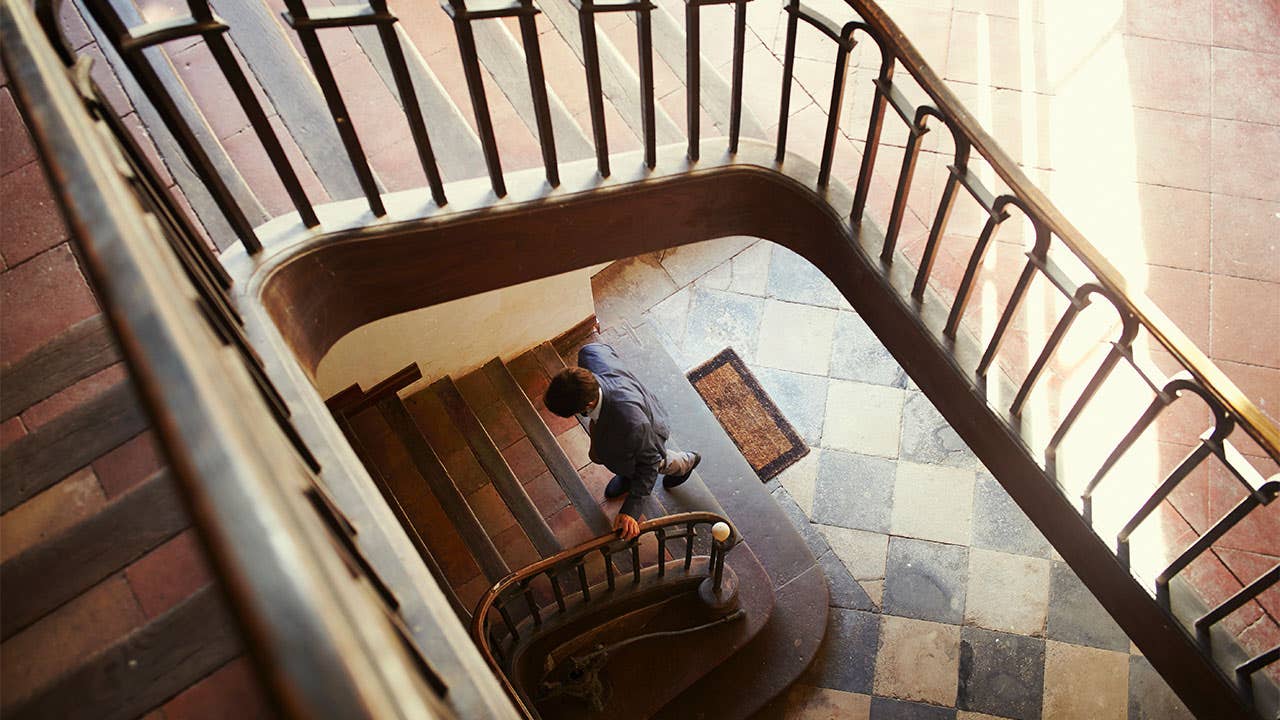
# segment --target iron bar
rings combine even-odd
[[[582,558],[579,558],[576,564],[577,575],[581,593],[584,603],[589,603],[591,598],[588,580],[586,572],[585,564]]]
[[[557,155],[548,94],[535,15],[531,13],[524,13],[518,17],[535,115],[536,124],[547,181],[551,187],[558,187],[560,183]]]
[[[686,526],[686,543],[684,563],[685,572],[689,570],[691,566],[694,552],[695,530],[695,526],[691,523]]]
[[[659,577],[663,577],[665,573],[666,545],[666,534],[664,528],[658,528],[656,531],[658,546],[658,568],[657,572]]]
[[[359,184],[373,214],[381,218],[386,212],[373,173],[351,121],[350,116],[315,28],[307,25],[308,10],[303,0],[284,0],[288,11],[284,17],[297,34],[337,129]]]
[[[817,180],[818,187],[826,187],[829,182],[834,156],[836,142],[839,132],[839,124],[842,111],[844,90],[847,77],[847,63],[853,46],[848,33],[852,32],[852,28],[846,27],[845,41],[837,44],[836,58],[826,127],[824,135],[824,141]]]
[[[1263,652],[1237,666],[1236,671],[1237,678],[1247,687],[1252,687],[1252,675],[1263,668],[1280,660],[1280,644],[1268,650]]]
[[[465,8],[455,8],[451,13],[459,47],[460,55],[477,126],[477,131],[493,191],[497,197],[505,197],[507,193],[493,126],[486,95],[480,63],[470,16],[465,12]]]
[[[913,127],[907,139],[903,160],[895,193],[880,259],[885,263],[891,263],[907,207],[908,195],[912,183],[919,154],[923,130],[918,131]]]
[[[686,61],[686,115],[688,142],[687,154],[690,161],[695,163],[700,157],[700,62],[701,58],[700,45],[700,6],[697,0],[686,0],[685,9]]]
[[[713,552],[711,557],[713,577],[713,591],[718,596],[722,588],[723,573],[725,558],[728,548],[725,542],[717,541],[713,541]]]
[[[913,287],[912,296],[918,301],[922,300],[927,283],[937,251],[954,203],[958,182],[954,173],[950,173],[947,178],[922,256]]]
[[[525,603],[534,622],[535,626],[542,626],[542,617],[536,600],[530,588],[530,583],[532,578],[527,578],[520,584]]]
[[[633,584],[640,584],[641,567],[640,550],[638,544],[633,540],[630,548],[632,557],[633,567],[632,571],[633,577]]]
[[[606,179],[610,175],[609,155],[598,47],[592,0],[581,0],[578,9],[583,58],[588,94],[589,108],[599,174]]]
[[[1278,564],[1205,614],[1195,620],[1194,624],[1198,635],[1202,635],[1202,641],[1207,641],[1208,637],[1207,629],[1222,620],[1258,596],[1264,591],[1280,582],[1280,564]]]
[[[612,560],[611,553],[604,547],[600,551],[605,565],[608,589],[611,591],[615,589],[615,569]]]
[[[1040,378],[1043,371],[1054,353],[1084,306],[1073,302],[1065,311],[1051,333],[1044,347],[1032,365],[1017,392],[1009,410],[1014,417],[1019,416],[1026,399]]]
[[[226,24],[209,14],[201,17],[197,15],[197,6],[192,8],[192,19],[180,17],[145,24],[131,28],[120,44],[120,50],[134,52],[175,40],[191,37],[206,37],[222,33],[228,30]]]
[[[782,163],[785,158],[790,104],[796,47],[799,9],[799,0],[790,0],[787,9],[787,23],[779,117],[776,144],[775,162]]]
[[[729,153],[734,154],[738,152],[741,126],[743,82],[745,55],[745,44],[747,0],[735,0],[734,41],[732,67],[729,134]]]
[[[1054,468],[1057,449],[1084,409],[1096,394],[1120,360],[1130,352],[1130,347],[1115,342],[1082,392],[1059,425],[1046,447],[1047,468]]]
[[[377,15],[390,17],[389,21],[377,23],[378,32],[406,117],[419,159],[436,205],[442,208],[447,202],[442,180],[422,111],[399,37],[394,26],[395,18],[387,11],[386,0],[370,0],[370,7]]]
[[[1047,229],[1032,216],[1032,222],[1035,229],[1036,239],[1032,250],[1028,252],[1028,260],[1022,271],[1006,306],[978,365],[976,371],[977,377],[984,378],[994,358],[1035,274],[1047,252],[1050,239]]]
[[[651,19],[652,3],[644,2],[636,12],[638,66],[641,92],[641,115],[645,160],[646,166],[651,170],[656,167],[656,117]]]
[[[546,572],[550,580],[553,592],[559,611],[562,613],[566,611],[566,604],[564,594],[557,575],[554,568]]]
[[[1178,556],[1156,579],[1158,598],[1162,595],[1167,599],[1167,587],[1170,579],[1191,563],[1256,507],[1262,504],[1254,495],[1250,494],[1241,499],[1233,508]]]
[[[870,184],[878,151],[883,123],[886,101],[884,93],[880,89],[881,85],[888,85],[892,83],[895,66],[894,58],[876,37],[882,53],[882,61],[878,78],[880,82],[873,97],[862,161],[859,172],[851,214],[851,222],[856,233],[860,228],[870,190]]]
[[[1145,519],[1150,516],[1177,486],[1184,479],[1214,452],[1213,441],[1206,437],[1202,437],[1200,443],[1193,448],[1179,464],[1152,493],[1117,534],[1118,556],[1124,566],[1129,568],[1129,538]]]
[[[211,160],[178,110],[153,67],[142,53],[126,52],[121,44],[130,33],[114,8],[103,2],[86,2],[85,6],[95,21],[107,35],[184,153],[202,182],[249,254],[256,254],[262,250],[262,246],[250,222],[213,165]]]
[[[984,261],[986,250],[1004,218],[997,214],[993,214],[987,220],[972,251],[943,331],[944,336],[954,339],[972,291],[976,276]]]
[[[497,604],[497,608],[506,628],[507,628],[513,642],[517,642],[520,636],[516,625],[505,606],[500,600]]]

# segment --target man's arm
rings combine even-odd
[[[657,480],[658,471],[663,459],[660,452],[652,444],[647,443],[647,434],[640,439],[635,464],[635,471],[630,479],[630,488],[626,499],[623,503],[614,527],[622,531],[622,539],[630,539],[638,535],[638,524],[633,526],[627,519],[637,523],[643,509],[644,502],[651,494]]]

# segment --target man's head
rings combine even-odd
[[[544,395],[544,402],[548,410],[559,416],[568,418],[580,413],[588,412],[599,399],[599,385],[594,375],[589,371],[579,367],[569,367],[558,373],[552,380]]]

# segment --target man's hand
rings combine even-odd
[[[636,538],[639,534],[640,530],[638,521],[634,518],[624,513],[619,513],[616,517],[613,526],[615,531],[619,532],[619,537],[624,540],[630,540]]]

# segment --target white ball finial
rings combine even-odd
[[[718,542],[723,542],[728,539],[731,533],[730,526],[724,522],[716,522],[712,528],[712,537]]]

